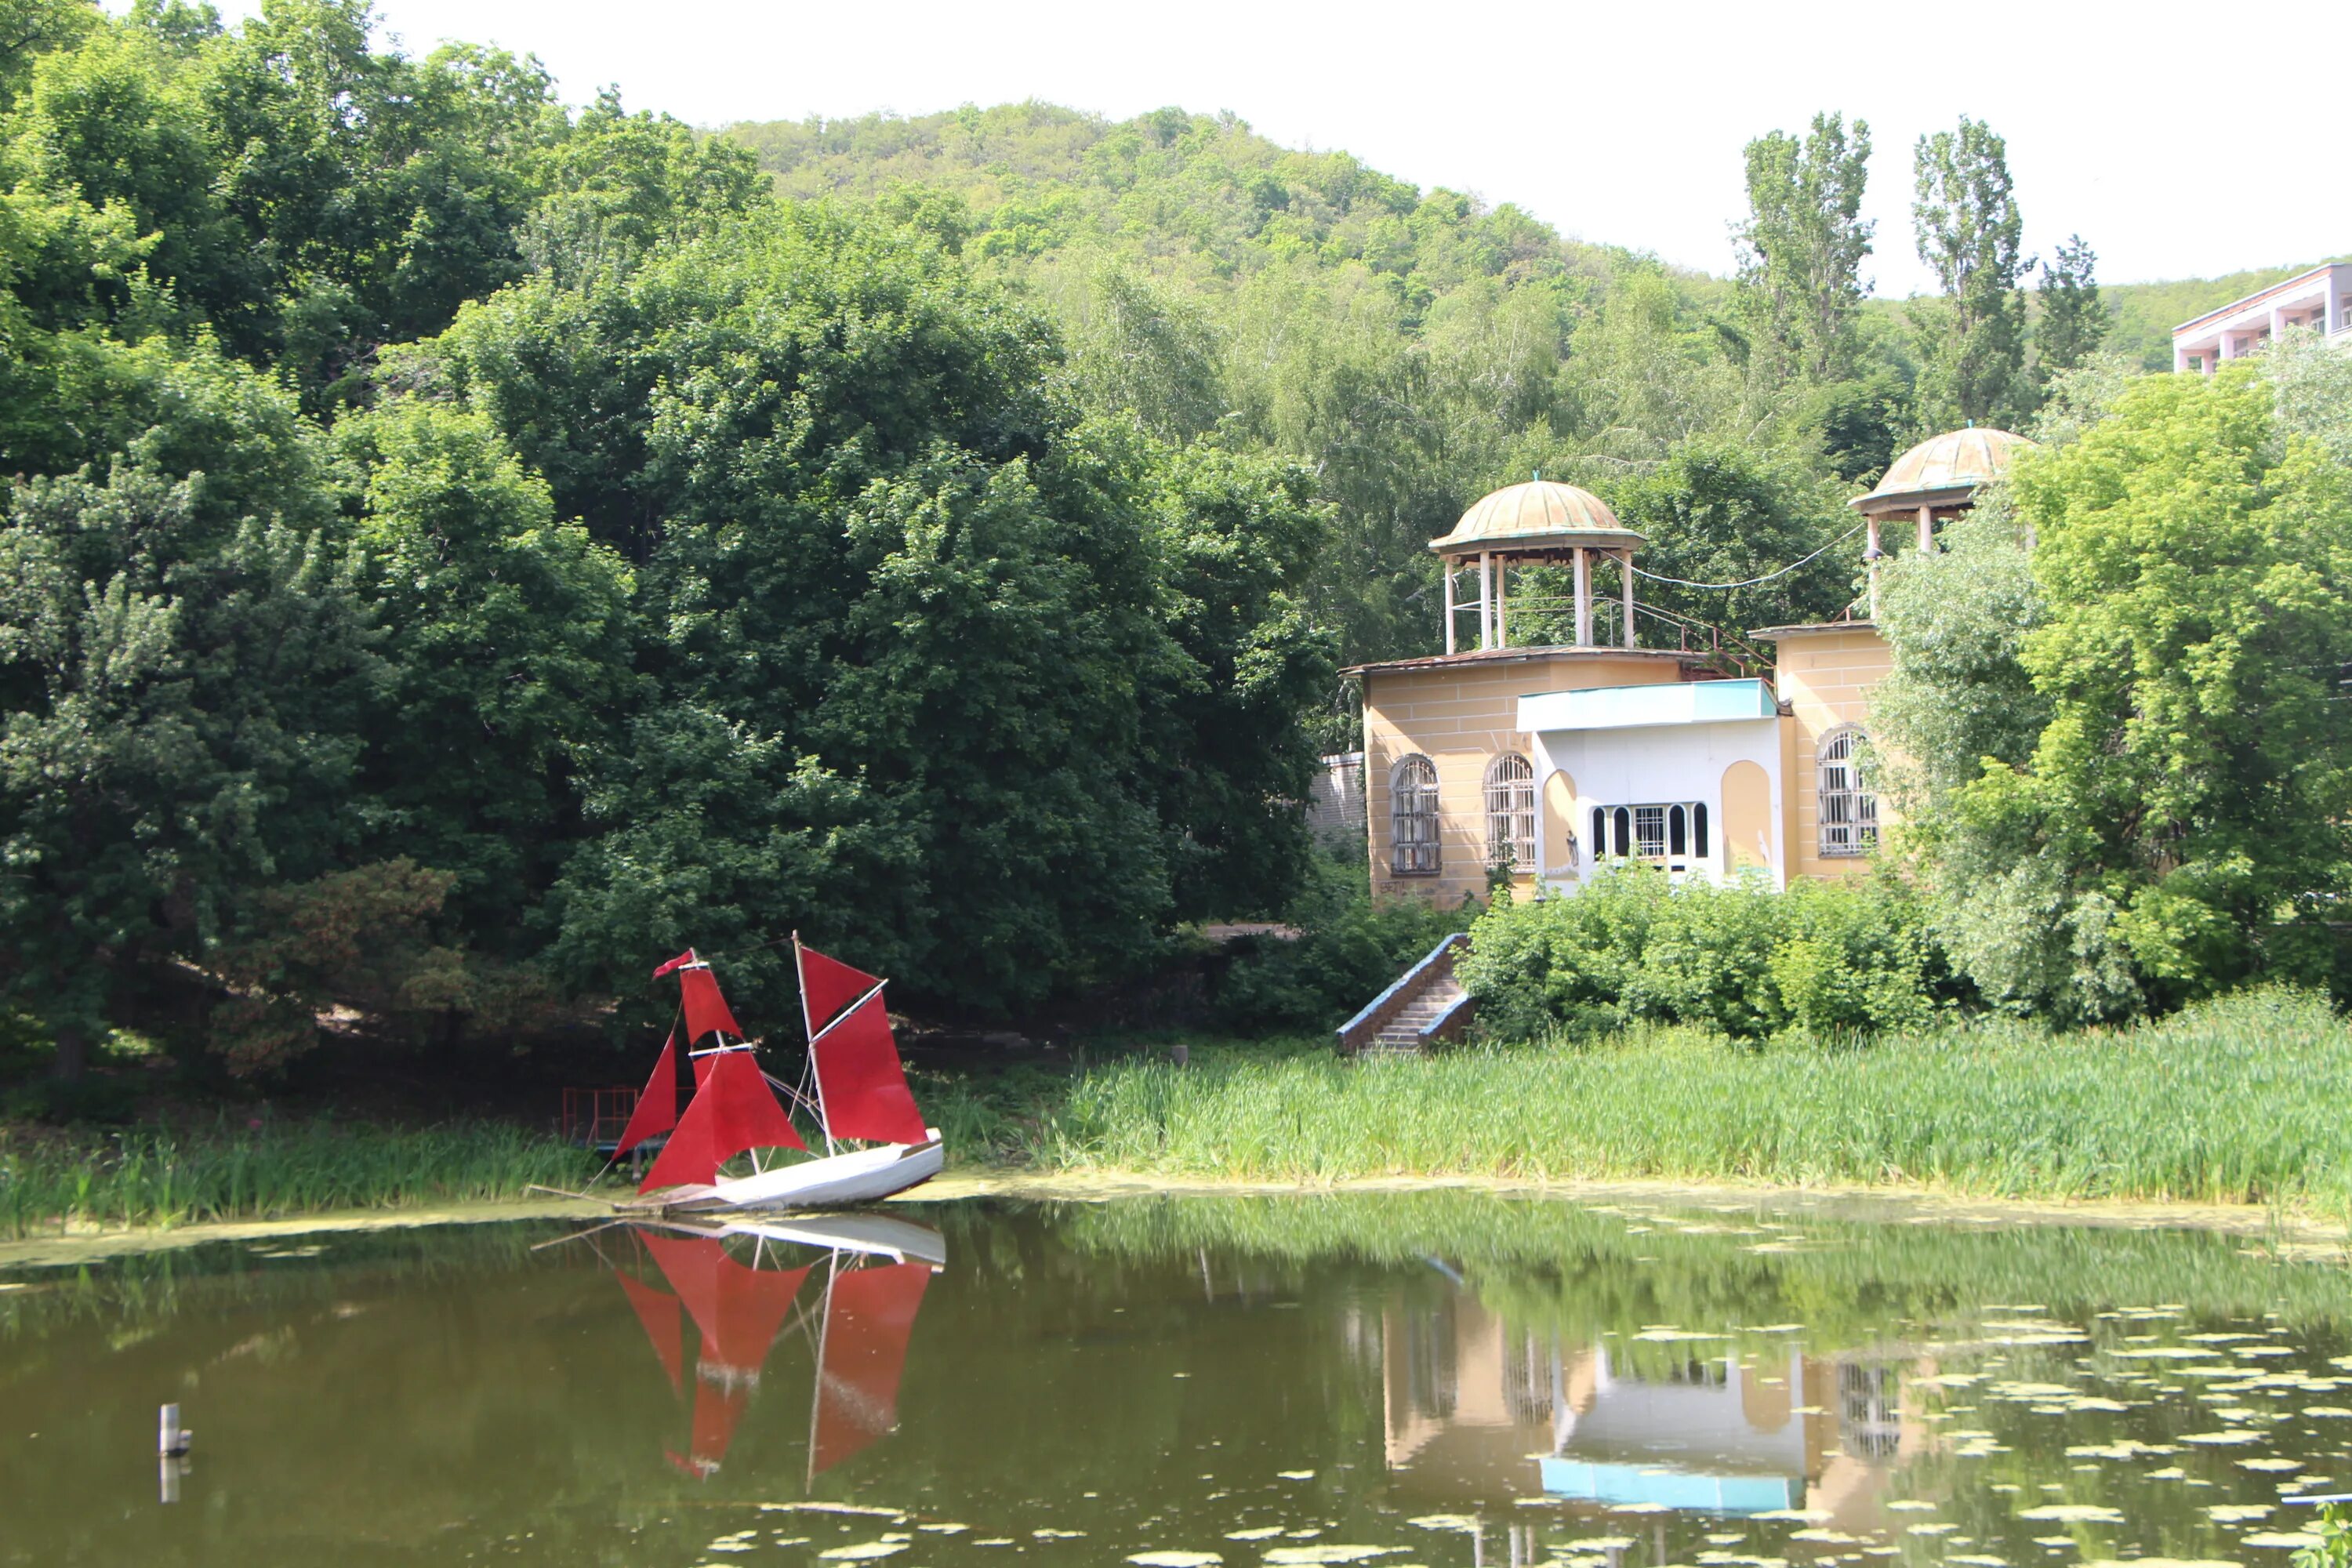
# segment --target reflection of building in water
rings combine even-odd
[[[1509,1325],[1464,1290],[1439,1299],[1391,1306],[1383,1321],[1387,1461],[1402,1490],[1457,1506],[1508,1502],[1538,1492],[1593,1509],[1640,1503],[1730,1516],[1794,1507],[1825,1510],[1848,1526],[1878,1523],[1889,1468],[1924,1446],[1924,1428],[1904,1418],[1897,1369],[1860,1356],[1815,1357],[1793,1349],[1740,1358],[1704,1342],[1637,1342],[1612,1340],[1578,1350]]]

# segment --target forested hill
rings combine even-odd
[[[1673,267],[1628,247],[1568,238],[1512,204],[1397,181],[1340,151],[1289,150],[1234,118],[1165,109],[1123,121],[1030,101],[921,116],[734,125],[724,134],[753,152],[782,196],[872,205],[938,233],[978,271],[1025,291],[1057,324],[1080,405],[1179,440],[1200,437],[1307,461],[1339,520],[1314,600],[1355,659],[1432,650],[1438,637],[1426,543],[1484,491],[1539,468],[1593,488],[1646,533],[1659,574],[1711,582],[1747,579],[1815,550],[1846,526],[1842,501],[1911,439],[1969,416],[1920,394],[1924,326],[1941,301],[1863,300],[1842,363],[1828,374],[1797,377],[1754,356],[1756,325],[1727,279]],[[2169,368],[2169,326],[2292,269],[2105,289],[2095,301],[2109,349],[2151,368]],[[1835,612],[1853,586],[1841,556],[1763,591],[1717,595],[1652,585],[1661,610],[1729,627]],[[2024,424],[2048,377],[2038,363],[2000,423]],[[1881,180],[1907,175],[1909,149],[1880,149],[1871,171]],[[2021,312],[2040,348],[2042,300],[2029,293]],[[1909,247],[1900,229],[1874,237],[1879,254]]]
[[[831,121],[778,121],[731,126],[725,133],[751,148],[785,195],[873,198],[910,185],[953,193],[964,202],[980,252],[992,257],[1043,257],[1074,246],[1102,245],[1205,283],[1226,283],[1257,261],[1306,250],[1326,264],[1353,258],[1433,296],[1472,276],[1559,272],[1602,283],[1639,249],[1565,238],[1507,202],[1490,210],[1474,197],[1441,188],[1426,194],[1366,167],[1344,152],[1297,152],[1265,140],[1235,117],[1197,118],[1170,108],[1121,122],[1053,105],[1031,102],[906,118],[883,113]],[[2102,285],[2111,325],[2106,344],[2153,369],[2169,369],[2172,326],[2325,261],[2352,260],[2348,254],[2201,278]],[[1727,297],[1729,281],[1691,269],[1663,268],[1685,303],[1717,309]],[[1884,298],[1873,303],[1892,322],[1906,302]],[[1899,234],[1880,236],[1880,249],[1905,245]]]
[[[1080,404],[1179,440],[1202,436],[1308,462],[1339,518],[1315,600],[1352,658],[1432,651],[1439,636],[1426,544],[1481,493],[1538,468],[1601,489],[1622,509],[1622,489],[1681,453],[1700,465],[1716,494],[1662,493],[1656,503],[1706,513],[1696,527],[1654,534],[1660,572],[1685,577],[1735,578],[1806,552],[1838,510],[1822,465],[1744,441],[1754,426],[1725,282],[1622,249],[1570,240],[1519,209],[1440,187],[1422,191],[1343,153],[1284,149],[1234,118],[1163,110],[1122,122],[1030,102],[919,117],[737,125],[726,133],[754,151],[783,196],[871,201],[941,232],[978,270],[1024,289],[1057,323]],[[1843,603],[1844,583],[1822,577],[1770,597],[1675,606],[1726,624]],[[1885,460],[1883,427],[1855,467]]]

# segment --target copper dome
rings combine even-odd
[[[1503,553],[1532,552],[1581,546],[1612,550],[1641,546],[1643,538],[1625,528],[1600,499],[1576,486],[1537,479],[1500,489],[1484,497],[1465,512],[1451,533],[1429,543],[1433,552],[1450,557],[1493,552]]]
[[[1979,486],[2007,472],[2017,451],[2036,447],[2036,443],[2008,431],[1990,427],[1970,427],[1940,435],[1914,447],[1895,460],[1871,491],[1848,504],[1867,512],[1900,511],[1922,505],[1959,501]]]

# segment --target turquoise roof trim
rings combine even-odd
[[[1779,717],[1778,703],[1769,683],[1761,679],[1665,683],[1533,694],[1519,699],[1517,729],[1528,732],[1637,728],[1768,720]]]
[[[1723,1476],[1668,1470],[1659,1466],[1584,1462],[1563,1457],[1540,1457],[1539,1470],[1543,1491],[1551,1496],[1617,1506],[1655,1507],[1729,1516],[1750,1515],[1794,1508],[1801,1496],[1797,1479],[1776,1476]]]

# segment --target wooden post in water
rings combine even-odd
[[[159,1407],[158,1443],[159,1470],[159,1501],[164,1505],[176,1504],[180,1500],[180,1481],[184,1470],[184,1457],[188,1451],[192,1434],[180,1426],[180,1406],[176,1404],[164,1404]]]

